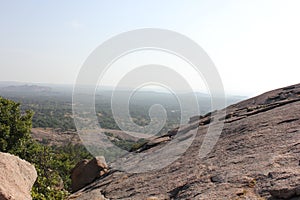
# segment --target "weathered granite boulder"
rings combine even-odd
[[[28,200],[32,199],[30,192],[33,185],[37,177],[37,173],[33,165],[32,165],[26,161],[21,159],[16,156],[6,153],[0,153],[0,200]]]
[[[72,171],[71,174],[72,185],[71,186],[73,192],[77,191],[95,180],[103,175],[108,172],[108,167],[104,158],[105,157],[96,157],[91,160],[84,159],[78,163],[77,164]]]

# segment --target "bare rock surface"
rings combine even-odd
[[[72,171],[71,174],[72,186],[71,184],[72,191],[76,191],[82,188],[108,172],[108,167],[103,157],[97,157],[90,160],[86,160],[88,159],[83,160],[76,165]]]
[[[263,199],[272,200],[289,199],[293,200],[300,199],[299,189],[300,165],[300,84],[275,90],[230,106],[226,110],[226,115],[224,119],[213,119],[213,113],[192,118],[189,125],[177,130],[189,133],[195,130],[197,135],[188,150],[177,160],[163,169],[144,173],[131,174],[120,171],[112,171],[71,196],[74,199],[82,199],[92,194],[96,197],[101,194],[108,199],[140,200],[155,199],[168,199],[173,200],[178,199],[212,199],[216,200],[241,199],[259,200]],[[213,120],[225,120],[225,125],[218,141],[211,152],[204,158],[200,158],[198,154],[209,124]],[[176,129],[166,135],[149,142],[136,151],[138,152],[150,152],[162,147],[176,136]]]
[[[33,165],[32,165],[26,161],[21,159],[16,156],[6,153],[0,153],[0,200],[28,200],[32,199],[30,192],[33,185],[37,177],[37,173]]]
[[[290,168],[282,169],[270,172],[268,176],[270,179],[270,188],[268,189],[272,197],[279,199],[290,199],[294,197],[299,197],[300,200],[300,172],[299,167],[297,168]]]

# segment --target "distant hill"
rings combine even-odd
[[[51,92],[52,90],[52,88],[50,87],[34,85],[29,85],[25,84],[27,85],[17,85],[17,86],[15,85],[7,86],[0,88],[0,91],[7,92],[13,92],[17,93],[22,92],[20,93],[25,92]]]

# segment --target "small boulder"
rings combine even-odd
[[[81,161],[72,169],[71,174],[71,178],[72,182],[71,187],[73,192],[75,192],[82,188],[91,183],[96,179],[102,176],[108,172],[108,167],[104,158],[105,157],[96,157],[91,160],[87,160],[87,159]]]
[[[16,156],[6,153],[0,153],[0,200],[28,200],[32,199],[30,193],[33,185],[37,177],[37,173],[33,165],[24,160],[23,160]]]

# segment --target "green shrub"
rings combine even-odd
[[[64,199],[68,196],[71,182],[70,177],[70,170],[75,166],[77,162],[84,158],[91,158],[91,155],[87,152],[83,146],[69,144],[62,147],[53,147],[45,146],[33,140],[30,135],[30,129],[31,131],[33,113],[32,111],[28,111],[21,113],[20,108],[20,104],[0,97],[0,151],[10,153],[18,156],[21,158],[26,160],[34,165],[37,171],[38,177],[32,189],[32,196],[34,200]]]

